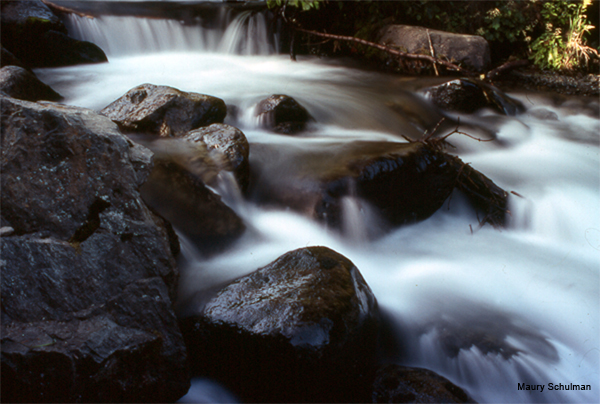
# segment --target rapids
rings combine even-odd
[[[178,309],[183,313],[194,310],[204,292],[263,266],[290,250],[311,245],[326,245],[353,260],[374,292],[388,322],[385,348],[388,360],[434,370],[465,389],[477,402],[600,402],[599,296],[600,244],[600,108],[597,99],[563,98],[538,93],[517,92],[509,94],[523,102],[529,111],[515,117],[505,117],[488,110],[461,117],[462,130],[479,135],[494,132],[498,141],[486,144],[454,134],[450,139],[461,158],[506,190],[517,192],[510,197],[511,218],[508,228],[479,227],[477,218],[460,193],[455,193],[436,214],[425,221],[386,232],[376,229],[382,224],[362,202],[349,197],[345,202],[345,228],[341,234],[290,211],[266,209],[242,198],[226,177],[218,191],[249,227],[245,235],[228,250],[216,256],[204,257],[182,236],[181,288]],[[252,145],[271,143],[286,147],[320,148],[326,140],[349,141],[359,139],[405,141],[400,135],[416,137],[433,128],[443,114],[417,92],[437,80],[386,75],[365,71],[345,61],[300,56],[297,63],[278,53],[277,34],[271,31],[264,13],[221,9],[209,23],[202,16],[186,21],[103,14],[94,19],[71,16],[65,17],[72,36],[98,43],[106,52],[110,63],[35,70],[38,77],[65,96],[65,103],[99,110],[138,84],[149,83],[217,96],[236,109],[225,121],[242,129],[251,144],[251,164],[262,164],[252,158]],[[264,132],[252,114],[256,102],[272,94],[287,94],[297,99],[316,118],[306,135],[293,138]],[[207,380],[196,380],[183,402],[228,402],[235,398]],[[592,391],[519,391],[518,384],[590,384]],[[458,117],[446,114],[450,122]]]

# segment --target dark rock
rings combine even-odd
[[[261,123],[265,127],[276,132],[286,134],[294,134],[304,130],[308,121],[312,119],[308,111],[293,98],[286,95],[273,95],[263,100],[257,106],[255,112]]]
[[[248,195],[262,203],[291,208],[336,228],[340,228],[342,221],[342,199],[348,196],[360,198],[374,206],[379,214],[395,225],[404,224],[427,218],[442,206],[454,187],[458,172],[446,162],[445,155],[430,148],[419,142],[411,143],[377,142],[358,141],[349,143],[320,144],[314,149],[288,147],[284,149],[267,145],[253,145],[253,156],[258,156],[253,160],[251,184]]]
[[[432,371],[426,369],[406,367],[397,365],[386,365],[378,369],[375,381],[373,385],[373,390],[372,403],[466,403],[473,402],[465,392],[465,391],[448,380]]]
[[[108,60],[103,50],[96,45],[90,42],[77,40],[61,32],[53,31],[49,31],[44,33],[41,39],[42,44],[44,44],[44,48],[49,50],[42,53],[38,53],[37,57],[42,59],[32,64],[45,67],[64,66],[107,62]]]
[[[244,401],[281,402],[364,402],[368,400],[376,357],[378,313],[376,300],[357,268],[348,259],[325,247],[310,247],[289,252],[270,264],[228,285],[207,303],[200,314],[182,320],[182,329],[190,354],[191,364],[198,373],[215,379],[229,388]]]
[[[0,47],[1,49],[0,60],[0,65],[1,67],[10,66],[16,66],[25,68],[25,67],[21,61],[17,58],[9,51],[3,47]]]
[[[2,226],[14,229],[2,238],[2,399],[8,402],[86,402],[173,401],[184,395],[189,386],[185,348],[171,304],[177,287],[178,274],[166,224],[144,205],[137,189],[148,176],[152,163],[152,152],[126,139],[111,121],[89,110],[49,103],[34,103],[1,97],[1,182]]]
[[[0,91],[14,98],[30,101],[37,101],[41,100],[56,101],[62,99],[62,96],[56,92],[49,86],[39,80],[35,74],[30,71],[18,66],[7,66],[0,69]]]
[[[486,83],[476,80],[464,78],[454,80],[435,86],[427,88],[423,91],[426,97],[430,99],[436,106],[443,109],[467,113],[471,113],[483,108],[491,108],[503,114],[511,116],[517,115],[525,110],[523,104],[519,101],[510,97],[495,87]]]
[[[245,229],[243,222],[229,207],[222,202],[220,197],[208,188],[202,180],[183,167],[174,162],[161,160],[157,160],[150,176],[141,189],[142,196],[145,202],[172,223],[174,227],[181,231],[198,243],[201,249],[208,251],[220,249],[241,235]]]
[[[486,71],[489,67],[491,62],[489,44],[483,37],[478,36],[457,34],[414,26],[398,25],[389,25],[382,28],[379,34],[378,42],[391,47],[395,47],[409,53],[413,53],[431,55],[430,42],[433,48],[435,57],[445,59],[462,65],[477,72]]]
[[[55,14],[41,1],[8,1],[2,3],[2,36],[3,46],[15,56],[29,67],[38,67],[71,65],[83,63],[94,63],[107,61],[106,56],[102,50],[95,45],[84,41],[79,41],[69,37],[65,26]]]
[[[187,93],[168,86],[158,86],[150,84],[143,84],[130,90],[126,94],[103,109],[101,113],[116,122],[123,130],[167,137],[179,137],[185,135],[188,131],[215,123],[222,123],[226,115],[226,106],[223,100],[211,96],[194,93]]]
[[[219,169],[231,172],[235,177],[239,185],[241,190],[246,190],[249,180],[249,144],[243,132],[236,128],[225,124],[213,124],[207,127],[197,129],[188,133],[183,139],[197,145],[208,152],[208,156]],[[199,164],[204,164],[203,152],[197,161],[190,161],[190,165]]]

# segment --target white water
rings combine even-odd
[[[290,250],[311,245],[326,245],[351,259],[361,271],[393,325],[393,335],[398,346],[389,356],[401,363],[433,369],[465,389],[478,402],[563,402],[596,403],[600,401],[599,291],[600,251],[600,122],[598,101],[573,99],[558,106],[548,98],[530,93],[513,94],[531,110],[544,108],[557,114],[558,120],[538,119],[533,113],[504,119],[487,110],[470,119],[495,125],[504,147],[467,139],[449,138],[469,152],[460,156],[505,189],[512,190],[525,197],[511,196],[511,221],[508,229],[478,228],[477,219],[458,193],[427,221],[396,229],[370,242],[368,235],[374,222],[367,207],[351,197],[346,202],[346,232],[343,236],[291,212],[264,209],[230,195],[225,198],[249,226],[245,235],[225,253],[206,260],[183,240],[183,251],[189,265],[182,269],[182,301],[190,301],[204,290],[255,270]],[[270,143],[311,147],[329,139],[370,139],[400,141],[398,133],[418,134],[438,121],[423,115],[439,116],[412,91],[424,82],[370,73],[315,59],[303,57],[296,63],[281,55],[252,56],[227,53],[239,38],[211,32],[180,26],[174,21],[136,21],[126,16],[93,21],[78,34],[85,39],[106,37],[110,63],[35,71],[43,80],[67,97],[64,102],[99,110],[136,85],[147,82],[218,96],[241,111],[237,119],[227,118],[243,130],[251,144]],[[256,102],[275,92],[294,96],[316,119],[309,137],[290,138],[263,132],[251,115]],[[232,399],[205,381],[198,381],[185,401],[206,402]],[[548,391],[547,384],[591,384],[592,391]],[[517,383],[547,385],[543,393],[518,391]],[[153,35],[168,39],[168,45],[152,41]],[[389,108],[391,103],[404,105],[402,112]],[[475,344],[460,342],[470,334]]]

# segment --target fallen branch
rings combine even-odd
[[[506,224],[507,214],[509,214],[508,205],[508,192],[497,186],[493,181],[483,174],[464,162],[456,156],[446,155],[447,161],[457,169],[457,183],[456,187],[463,192],[474,206],[485,214],[484,218],[480,222],[481,226],[487,223],[495,227],[504,227]]]
[[[455,70],[467,76],[475,76],[476,74],[453,63],[427,55],[410,53],[403,52],[397,49],[373,42],[358,38],[349,36],[338,35],[323,33],[302,28],[293,24],[293,28],[297,31],[325,38],[333,39],[341,41],[352,42],[379,49],[389,54],[402,58],[407,59],[422,60],[437,64],[444,66],[450,70]]]
[[[509,70],[529,65],[529,61],[525,60],[519,60],[507,62],[494,69],[489,71],[485,76],[486,80],[490,81],[502,73],[502,74]]]
[[[79,16],[82,17],[93,19],[95,17],[91,15],[79,12],[73,9],[72,9],[62,6],[57,5],[53,3],[48,0],[41,0],[42,2],[52,10],[57,12],[69,14],[74,14]]]
[[[492,180],[457,157],[443,152],[446,147],[454,147],[445,139],[454,134],[460,134],[479,141],[490,141],[493,139],[481,139],[458,130],[458,124],[455,130],[441,137],[434,135],[444,119],[441,119],[431,132],[425,132],[422,138],[418,140],[412,140],[405,137],[411,143],[417,142],[422,143],[427,147],[443,154],[446,161],[456,172],[456,182],[455,187],[465,194],[476,210],[484,212],[485,217],[478,223],[482,226],[487,223],[496,228],[505,226],[507,214],[509,214],[508,205],[508,192],[497,186]],[[512,193],[521,196],[513,191]]]

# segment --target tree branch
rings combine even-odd
[[[320,37],[358,43],[367,46],[379,49],[389,54],[402,58],[409,59],[422,60],[441,65],[451,70],[457,71],[467,76],[474,76],[476,74],[453,63],[427,55],[408,53],[380,44],[355,37],[323,33],[302,28],[297,26],[292,26],[295,30]]]

